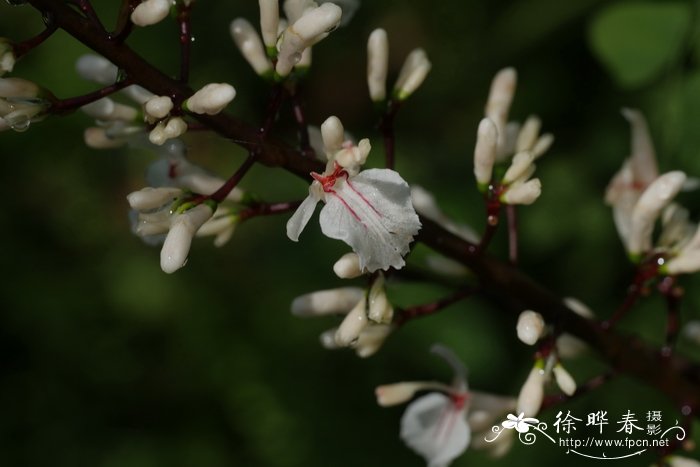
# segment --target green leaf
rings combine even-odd
[[[621,87],[634,88],[647,84],[659,75],[667,66],[671,65],[679,58],[684,40],[688,33],[690,26],[691,10],[689,4],[682,2],[635,2],[629,3],[615,4],[601,10],[591,23],[589,33],[590,46],[597,57],[613,76]]]

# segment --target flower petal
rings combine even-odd
[[[408,446],[424,457],[430,467],[442,467],[446,466],[465,451],[469,444],[471,436],[471,431],[465,420],[465,411],[457,409],[448,397],[439,393],[432,393],[417,399],[409,405],[401,420],[401,437]]]
[[[401,268],[405,263],[402,257],[408,252],[410,243],[420,228],[420,222],[411,203],[409,186],[396,172],[386,169],[369,169],[345,181],[339,179],[334,188],[334,192],[326,193],[326,205],[320,213],[320,221],[323,233],[329,237],[345,241],[359,256],[361,269],[371,272],[381,269],[385,270],[390,267]]]
[[[316,206],[319,200],[315,196],[310,193],[298,208],[286,224],[287,236],[293,241],[298,241],[299,236],[303,230],[313,214]]]

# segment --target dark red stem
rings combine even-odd
[[[293,111],[294,117],[298,127],[300,152],[306,157],[315,158],[315,150],[311,147],[308,128],[308,123],[306,120],[301,89],[300,84],[297,84],[292,95]]]
[[[22,42],[13,45],[12,47],[15,58],[18,59],[26,54],[41,44],[50,37],[51,37],[58,27],[53,21],[49,21],[43,31],[35,36]]]
[[[404,309],[400,312],[396,321],[396,325],[400,326],[411,320],[421,317],[429,316],[438,312],[449,306],[470,296],[474,293],[474,289],[470,288],[463,288],[443,298],[436,301]]]
[[[53,114],[59,115],[71,112],[83,106],[91,103],[115,93],[134,83],[127,79],[105,87],[91,93],[66,99],[51,99],[51,107],[49,112]]]
[[[288,212],[295,211],[301,203],[301,201],[292,201],[294,202],[266,203],[258,203],[242,211],[238,215],[238,217],[241,222],[255,217],[286,213]]]
[[[515,205],[506,205],[506,212],[508,227],[509,260],[513,265],[517,265],[518,261],[518,232],[517,209]]]
[[[379,128],[382,134],[384,142],[385,158],[385,167],[393,170],[395,166],[395,137],[394,122],[401,105],[400,101],[392,100],[387,105],[386,110],[381,119],[379,124]]]
[[[180,81],[183,83],[188,83],[189,79],[191,56],[191,45],[192,41],[191,26],[191,13],[192,5],[186,5],[183,3],[178,3],[178,9],[177,20],[179,25],[181,58],[180,67]]]
[[[666,330],[665,343],[661,350],[663,356],[669,356],[673,351],[680,329],[680,308],[684,292],[682,288],[676,285],[676,278],[673,276],[667,276],[659,284],[658,289],[665,298],[667,307],[667,326]]]

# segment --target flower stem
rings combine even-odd
[[[140,0],[122,0],[122,2],[114,32],[110,34],[109,39],[119,44],[123,43],[131,33],[133,29],[133,23],[130,18],[133,11],[140,2]]]
[[[396,115],[400,109],[401,103],[397,100],[391,100],[387,105],[386,110],[381,119],[379,124],[379,128],[383,136],[384,141],[385,159],[385,167],[393,170],[395,166],[395,138],[394,123]]]
[[[191,45],[192,41],[191,26],[191,14],[192,4],[188,5],[184,3],[179,3],[178,6],[177,21],[179,25],[179,35],[181,59],[180,64],[180,81],[183,83],[187,83],[189,79],[191,56]]]
[[[663,279],[659,284],[658,289],[665,298],[667,307],[667,325],[666,330],[665,343],[661,350],[662,356],[666,357],[672,354],[680,329],[680,307],[684,293],[681,287],[676,286],[676,277],[670,276]]]
[[[306,120],[303,104],[301,86],[298,82],[292,94],[293,109],[293,113],[298,126],[300,152],[306,157],[315,158],[315,153],[312,147],[311,148],[308,128],[308,124]]]
[[[255,217],[279,214],[290,212],[296,210],[302,202],[300,199],[299,201],[272,203],[258,203],[242,211],[238,215],[238,217],[241,222],[248,220]]]
[[[115,93],[134,83],[130,80],[126,79],[100,89],[91,93],[66,99],[62,99],[50,98],[51,104],[50,113],[59,115],[71,112],[83,106],[91,103]]]
[[[476,291],[472,288],[463,288],[443,298],[436,301],[403,309],[398,315],[396,322],[396,326],[401,326],[407,322],[414,319],[431,315],[436,313],[451,305],[469,297]]]
[[[22,42],[12,45],[14,55],[16,59],[20,58],[41,44],[47,39],[52,36],[54,32],[58,29],[57,25],[53,21],[49,20],[44,30],[35,36]]]
[[[515,205],[509,205],[506,206],[506,211],[508,227],[508,233],[509,255],[510,262],[514,265],[517,265],[518,261],[518,227],[517,210]]]

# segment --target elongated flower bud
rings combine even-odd
[[[513,157],[512,162],[505,174],[502,180],[502,183],[507,185],[519,179],[525,179],[524,175],[533,167],[534,156],[529,152],[520,152]]]
[[[535,145],[538,139],[541,126],[541,120],[535,116],[529,116],[519,131],[516,142],[515,151],[520,152],[531,150]]]
[[[342,347],[347,347],[355,343],[364,329],[368,325],[368,321],[366,313],[366,302],[363,297],[347,315],[339,327],[335,336],[336,344]]]
[[[171,4],[169,0],[145,0],[135,8],[131,15],[131,21],[138,26],[147,26],[155,24],[161,21],[168,16],[170,10]]]
[[[552,370],[557,384],[559,387],[566,395],[571,396],[576,392],[577,386],[575,381],[569,372],[559,363],[554,366],[553,370]]]
[[[359,335],[354,347],[357,356],[361,358],[367,358],[375,354],[382,346],[388,336],[390,335],[394,328],[392,325],[384,324],[373,324],[364,328],[364,330]]]
[[[402,101],[408,98],[422,83],[425,79],[432,66],[424,49],[419,48],[413,50],[406,59],[394,87],[394,94],[398,100]]]
[[[279,0],[259,0],[260,18],[260,22],[263,39],[268,54],[275,55],[276,51],[277,35],[279,19]]]
[[[80,57],[76,63],[76,72],[84,79],[104,85],[110,85],[117,81],[118,68],[102,56],[91,54],[87,54]]]
[[[517,413],[524,413],[526,417],[530,417],[534,416],[539,412],[544,396],[544,385],[545,381],[543,365],[543,361],[539,360],[532,369],[519,394],[517,404]]]
[[[377,399],[377,404],[382,407],[388,407],[404,403],[413,398],[416,392],[427,389],[433,388],[434,384],[422,382],[402,382],[378,386],[375,390],[375,394]]]
[[[200,204],[181,214],[179,214],[173,219],[172,224],[161,250],[161,267],[163,271],[169,274],[174,272],[183,267],[187,259],[193,237],[199,229],[213,214],[212,208],[206,204]]]
[[[357,254],[352,252],[344,255],[334,264],[333,269],[337,276],[342,279],[350,279],[358,277],[362,275],[362,272],[359,266],[359,258]]]
[[[159,208],[171,202],[181,194],[182,190],[178,188],[164,187],[155,188],[151,187],[147,187],[131,193],[127,197],[129,205],[134,209],[140,211],[147,211]]]
[[[682,171],[673,171],[662,175],[649,185],[637,202],[632,212],[628,246],[629,254],[634,257],[650,250],[652,246],[652,236],[654,224],[664,207],[668,205],[680,190],[687,177]]]
[[[8,40],[0,37],[0,77],[4,74],[13,70],[15,62],[15,57],[14,52],[12,46]]]
[[[367,49],[368,58],[367,59],[367,79],[370,97],[373,102],[382,102],[386,97],[386,83],[388,67],[389,51],[389,46],[387,34],[385,30],[380,28],[373,31],[368,38]]]
[[[30,98],[35,97],[39,94],[40,90],[39,86],[32,82],[21,78],[16,78],[0,78],[0,98],[6,99],[9,98]]]
[[[526,182],[520,182],[510,185],[501,197],[501,201],[507,204],[517,204],[528,205],[533,203],[541,195],[541,182],[538,178],[529,180]]]
[[[344,128],[339,118],[335,116],[328,117],[321,126],[321,133],[325,152],[328,159],[332,159],[337,152],[342,149],[345,137]]]
[[[658,169],[654,147],[646,120],[641,112],[635,109],[623,108],[621,112],[625,119],[629,122],[631,129],[631,154],[630,161],[634,179],[643,186],[649,185],[652,181],[658,177]]]
[[[367,315],[370,320],[376,323],[389,324],[392,320],[394,311],[386,296],[384,275],[380,274],[372,285],[368,295],[368,305],[369,307]]]
[[[206,85],[189,98],[185,103],[186,109],[194,113],[201,114],[215,115],[219,113],[235,98],[236,92],[233,86],[226,83],[211,83]]]
[[[360,300],[364,300],[365,292],[363,289],[356,287],[346,287],[342,288],[318,291],[300,296],[294,299],[291,306],[291,313],[300,317],[320,316],[346,313],[354,307]]]
[[[491,119],[495,124],[498,130],[499,136],[499,148],[505,144],[505,130],[511,105],[514,95],[517,82],[517,75],[514,68],[506,68],[499,71],[493,78],[485,110],[485,116]]]
[[[272,68],[271,64],[266,55],[263,45],[259,36],[250,23],[246,20],[242,18],[237,18],[230,24],[230,33],[238,49],[246,60],[258,75],[264,76],[270,73]]]
[[[498,137],[498,131],[496,126],[493,121],[488,118],[483,118],[479,124],[477,132],[477,137],[474,155],[474,171],[478,186],[481,191],[485,191],[492,178],[492,172],[496,157]]]

